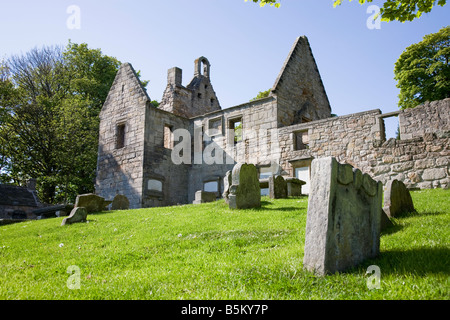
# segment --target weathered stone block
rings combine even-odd
[[[312,164],[310,194],[307,217],[305,244],[304,267],[320,275],[342,271],[357,265],[366,259],[375,257],[379,252],[382,191],[382,182],[377,183],[366,174],[359,178],[359,170],[353,170],[354,176],[353,181],[345,185],[339,182],[338,176],[339,170],[347,171],[347,168],[340,168],[340,164],[332,157],[313,160]],[[361,182],[357,188],[354,182],[356,176]]]
[[[280,175],[271,175],[269,178],[269,197],[272,199],[276,199],[287,198],[287,184],[284,178]]]
[[[83,222],[86,221],[88,212],[87,212],[86,208],[82,207],[75,207],[71,212],[69,216],[64,219],[63,220],[61,226],[68,225],[75,223]]]
[[[425,169],[422,175],[422,179],[425,180],[430,181],[435,180],[442,179],[446,177],[446,173],[444,168],[434,168],[432,169]]]
[[[403,213],[413,212],[415,211],[412,199],[409,191],[403,182],[394,179],[388,182],[386,186],[386,190],[384,196],[384,202],[383,209],[387,216],[391,218],[399,215]]]
[[[256,208],[261,206],[260,186],[258,176],[258,170],[253,164],[239,163],[234,166],[232,173],[232,184],[230,188],[229,203],[229,207],[233,209],[237,209]]]

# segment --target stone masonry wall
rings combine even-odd
[[[294,168],[292,164],[296,160],[318,158],[329,156],[335,157],[340,163],[348,163],[366,173],[370,174],[374,179],[385,183],[390,180],[395,179],[402,181],[410,188],[428,188],[437,187],[448,188],[450,183],[450,174],[449,170],[450,160],[450,98],[439,102],[430,103],[400,112],[400,129],[402,140],[391,139],[387,141],[382,140],[384,136],[381,110],[375,110],[286,127],[279,129],[282,161],[282,166],[292,177]],[[299,131],[308,131],[309,141],[308,149],[300,150],[294,150],[295,134]],[[405,135],[413,138],[404,140]]]
[[[147,109],[146,117],[145,138],[145,155],[143,165],[143,189],[142,202],[144,207],[166,206],[187,203],[188,169],[189,165],[177,165],[173,163],[171,157],[172,149],[164,146],[167,141],[167,134],[164,133],[164,126],[169,127],[172,132],[178,129],[189,129],[189,120],[161,110],[151,107]],[[156,180],[161,182],[161,189],[153,188],[151,180]],[[169,140],[173,138],[169,137]]]
[[[420,108],[407,109],[403,110],[399,115],[400,135],[402,140],[424,137],[427,134],[434,133],[439,138],[449,137],[450,123],[450,98],[447,99],[424,103]]]
[[[208,153],[210,155],[214,145],[224,151],[224,155],[223,164],[206,164],[204,159],[200,158],[202,164],[194,163],[194,160],[189,175],[189,202],[193,202],[195,192],[203,189],[203,183],[206,181],[218,180],[220,185],[219,193],[223,193],[223,178],[228,170],[232,170],[235,162],[243,162],[266,166],[270,166],[272,160],[279,161],[279,154],[276,152],[277,148],[273,144],[278,144],[278,140],[276,134],[276,129],[271,133],[272,129],[276,128],[277,118],[277,100],[273,97],[269,97],[238,106],[191,119],[190,132],[195,141],[194,125],[198,128],[203,127],[203,133],[211,135],[213,142],[207,141],[203,143],[203,154]],[[242,122],[242,141],[235,143],[231,133],[230,122],[240,118]],[[209,130],[211,122],[219,121],[221,125],[219,132]],[[227,157],[235,160],[227,164]],[[199,133],[201,129],[197,129]]]
[[[373,159],[371,152],[375,141],[380,141],[380,134],[379,127],[375,117],[381,113],[379,109],[365,112],[338,117],[330,118],[309,123],[295,125],[279,129],[279,133],[282,163],[281,164],[284,170],[288,172],[290,176],[294,175],[294,170],[289,161],[293,161],[302,159],[328,157],[334,157],[341,163],[348,163],[364,172],[363,168],[368,168],[369,161]],[[294,144],[295,140],[295,132],[307,131],[309,139],[309,144],[307,148],[302,150],[295,150]]]

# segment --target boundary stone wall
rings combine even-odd
[[[365,112],[300,124],[279,129],[282,165],[283,169],[293,176],[294,166],[290,163],[304,159],[313,159],[331,156],[336,158],[339,162],[348,163],[384,183],[394,179],[404,182],[408,188],[450,188],[450,99],[444,99],[399,112],[401,140],[391,139],[384,141],[384,133],[383,116],[380,110],[371,110]],[[306,131],[309,137],[309,145],[304,150],[295,150],[295,132]],[[431,120],[426,117],[429,113]]]

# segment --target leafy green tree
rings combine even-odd
[[[282,5],[276,0],[251,0],[255,3],[259,3],[261,7],[263,7],[267,4],[271,5],[269,6],[274,6],[278,8]],[[245,0],[246,2],[249,0]]]
[[[99,49],[89,49],[87,44],[76,44],[69,41],[67,47],[44,47],[40,49],[35,48],[23,55],[12,56],[0,65],[0,180],[5,183],[24,184],[27,179],[36,177],[38,190],[41,201],[47,203],[66,202],[73,201],[77,194],[92,192],[95,179],[98,144],[99,113],[106,98],[121,62],[115,58],[104,55]],[[143,81],[144,86],[149,82]]]
[[[423,13],[427,13],[431,11],[436,4],[440,6],[444,6],[447,0],[385,0],[380,10],[381,21],[392,21],[397,20],[401,22],[410,21],[420,17]],[[373,2],[373,0],[358,0],[359,4],[369,3]],[[342,4],[343,0],[335,0],[334,5],[335,7]],[[349,0],[350,2],[353,0]]]
[[[385,0],[382,7],[380,10],[380,14],[382,21],[392,21],[397,20],[401,22],[410,21],[420,17],[423,13],[427,13],[431,11],[435,5],[444,6],[448,0],[402,0],[404,1],[396,0]],[[268,4],[277,8],[281,5],[278,0],[252,0],[253,2],[258,3],[262,7]],[[335,0],[333,5],[335,7],[342,4],[343,0]],[[360,4],[370,3],[374,0],[358,0]]]
[[[251,101],[253,101],[267,97],[268,97],[271,91],[271,89],[269,89],[265,91],[261,91],[257,94],[258,95],[250,100]]]
[[[400,90],[398,106],[401,108],[411,108],[428,101],[438,100],[450,97],[450,67],[449,63],[450,53],[450,26],[442,28],[438,33],[426,35],[421,42],[409,46],[400,56],[395,65],[394,72],[396,81],[398,81],[397,86]]]

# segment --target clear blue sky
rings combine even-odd
[[[35,1],[15,0],[0,0],[0,59],[15,54],[23,53],[36,46],[60,44],[65,46],[70,38],[75,43],[85,42],[92,48],[100,48],[104,54],[116,57],[123,62],[130,62],[142,75],[142,79],[151,80],[147,88],[151,98],[160,101],[166,84],[167,70],[175,66],[183,68],[183,84],[187,84],[193,76],[195,59],[203,55],[210,60],[212,83],[223,109],[243,103],[254,97],[258,92],[271,88],[296,38],[304,34],[308,37],[334,113],[342,115],[378,108],[385,113],[397,110],[397,99],[398,91],[393,75],[394,63],[407,46],[421,41],[424,35],[436,32],[450,22],[450,5],[436,8],[430,13],[413,22],[381,22],[381,29],[369,29],[366,22],[372,14],[366,12],[369,5],[359,5],[357,1],[349,2],[345,0],[341,7],[333,8],[333,0],[281,0],[282,6],[278,9],[268,6],[261,8],[256,4],[242,0],[90,0],[43,0]],[[80,8],[80,29],[69,29],[66,24],[69,16],[67,9],[71,4]],[[373,4],[381,5],[383,1],[374,0]]]

